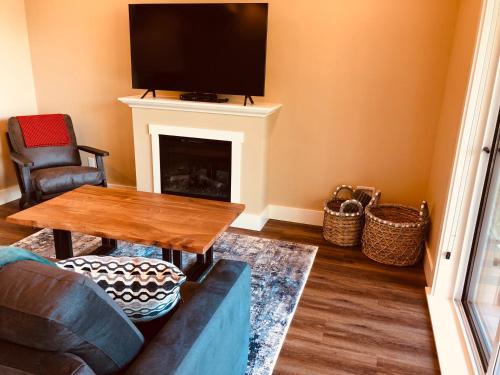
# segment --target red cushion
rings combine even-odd
[[[23,116],[18,116],[17,119],[20,125],[26,147],[30,148],[35,147],[60,146],[64,146],[70,144],[70,139],[65,119],[62,114],[49,114],[45,115]]]

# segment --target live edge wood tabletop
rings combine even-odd
[[[162,194],[142,192],[121,188],[106,188],[86,185],[72,191],[7,217],[7,222],[28,226],[66,231],[70,232],[74,231],[114,240],[121,240],[175,250],[204,254],[210,249],[214,242],[244,210],[245,206],[240,204]]]

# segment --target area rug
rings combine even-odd
[[[252,273],[251,326],[250,352],[247,370],[247,375],[266,375],[271,374],[275,365],[282,345],[291,322],[317,252],[317,247],[313,246],[230,233],[224,233],[214,245],[214,256],[216,260],[220,258],[244,261],[250,264]],[[27,249],[47,257],[54,257],[52,230],[44,229],[12,245]],[[161,250],[157,247],[136,245],[126,242],[118,241],[118,248],[110,255],[119,256],[141,256],[161,259]],[[100,238],[81,234],[73,233],[73,248],[75,256],[89,254],[101,244]],[[184,264],[193,261],[193,256],[185,255]]]

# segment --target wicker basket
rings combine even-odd
[[[401,205],[391,204],[377,204],[381,194],[377,193],[365,210],[365,225],[362,240],[362,252],[371,259],[384,264],[399,266],[409,266],[418,262],[421,258],[426,232],[429,222],[427,203],[424,201],[421,206],[420,211],[414,208]]]
[[[336,190],[331,199],[324,204],[324,212],[323,235],[326,240],[334,244],[342,246],[354,246],[359,245],[363,227],[363,215],[364,207],[358,200],[352,199],[354,192],[353,186],[341,185]],[[341,193],[348,193],[348,198],[341,198]]]

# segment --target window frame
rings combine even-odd
[[[492,145],[500,101],[500,21],[500,0],[484,0],[466,97],[446,204],[444,219],[441,225],[441,232],[437,250],[432,288],[427,288],[427,299],[442,374],[493,374],[495,364],[500,366],[500,359],[496,357],[490,361],[490,367],[485,373],[461,300],[465,283],[476,223],[489,159],[489,155],[481,151],[484,145]],[[499,349],[494,347],[493,352],[498,355]]]
[[[487,155],[489,156],[485,179],[483,183],[480,202],[476,221],[474,228],[474,233],[463,287],[460,302],[468,324],[470,333],[474,341],[477,353],[484,371],[487,371],[489,363],[494,353],[495,347],[491,347],[491,353],[487,353],[485,347],[489,345],[483,340],[483,335],[474,322],[478,320],[476,314],[467,302],[468,296],[471,290],[471,286],[473,279],[473,274],[475,262],[478,250],[478,246],[481,238],[481,231],[484,220],[485,210],[489,195],[495,164],[500,162],[500,156],[498,156],[500,144],[500,110],[497,115],[497,120],[492,143],[489,147],[490,151]],[[477,189],[481,188],[478,185]]]

